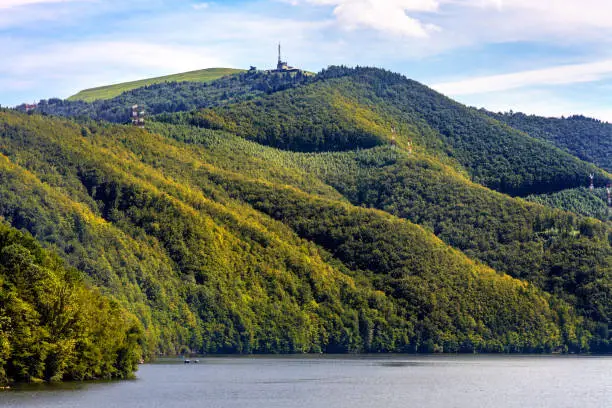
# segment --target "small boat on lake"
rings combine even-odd
[[[192,360],[186,359],[184,359],[184,364],[195,364],[199,363],[199,360],[197,359]]]

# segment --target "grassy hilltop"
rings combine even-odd
[[[83,90],[67,99],[73,101],[79,101],[92,102],[96,100],[103,100],[110,99],[119,95],[124,92],[154,84],[169,82],[209,82],[225,76],[243,72],[243,70],[230,68],[211,68],[170,75],[128,82]]]

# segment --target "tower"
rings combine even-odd
[[[589,188],[590,190],[594,190],[594,174],[590,174],[589,176],[590,180],[590,184]]]
[[[285,71],[289,70],[289,66],[288,66],[287,62],[286,62],[282,60],[281,48],[281,44],[279,41],[278,48],[278,54],[277,71]]]

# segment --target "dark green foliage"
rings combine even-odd
[[[578,306],[581,312],[590,316],[602,324],[608,324],[610,317],[610,285],[612,266],[612,250],[609,243],[610,229],[581,217],[531,204],[496,193],[469,182],[460,174],[434,160],[413,154],[409,155],[399,149],[390,146],[344,153],[304,154],[267,150],[247,144],[243,146],[228,135],[223,139],[201,132],[192,131],[190,142],[204,144],[213,151],[249,154],[260,159],[262,168],[290,166],[295,171],[318,176],[341,192],[354,204],[377,208],[425,226],[450,245],[460,249],[473,258],[479,259],[498,270],[528,281]],[[570,277],[572,269],[563,271],[565,283],[559,284],[558,251],[565,245],[570,245],[574,250],[564,251],[563,257],[570,264],[582,264],[580,277]],[[254,168],[243,159],[227,167],[238,171],[261,172],[260,168]],[[306,188],[299,182],[285,178],[286,182]],[[178,135],[178,129],[169,128],[168,135]],[[597,336],[591,344],[599,343]],[[599,310],[595,316],[591,310]]]
[[[533,137],[548,141],[581,159],[595,164],[608,171],[612,171],[612,125],[598,120],[581,116],[573,116],[566,118],[546,118],[533,115],[528,115],[513,112],[496,114],[484,111],[488,115],[517,129],[524,131]]]
[[[489,191],[471,183],[438,163],[387,149],[362,150],[358,153],[332,154],[302,158],[300,165],[315,172],[348,198],[353,204],[376,208],[425,226],[450,245],[461,250],[472,258],[481,260],[496,270],[527,281],[577,306],[579,312],[607,325],[612,315],[612,304],[608,300],[612,294],[612,248],[608,239],[612,230],[601,223],[571,214],[553,210]],[[572,267],[560,267],[560,259]],[[574,276],[578,264],[581,272]]]
[[[247,100],[309,82],[309,77],[300,72],[296,74],[280,74],[255,71],[225,77],[209,83],[195,82],[172,82],[151,85],[125,92],[118,96],[107,100],[97,100],[91,103],[78,100],[71,101],[54,98],[40,101],[37,106],[36,112],[51,115],[102,120],[118,123],[128,123],[131,118],[131,106],[137,104],[145,110],[147,115],[153,115],[162,113],[179,112]],[[17,109],[25,111],[25,107],[22,105]]]
[[[213,129],[223,129],[252,140],[271,146],[298,151],[320,151],[351,150],[357,148],[368,148],[384,143],[386,135],[378,129],[366,128],[363,122],[368,122],[368,112],[345,99],[330,87],[312,86],[303,88],[295,92],[279,92],[267,98],[188,115],[183,115],[187,124]]]
[[[458,163],[469,172],[474,181],[496,190],[514,195],[551,192],[583,185],[588,173],[594,173],[599,183],[609,179],[609,175],[597,167],[581,161],[550,144],[529,136],[489,117],[485,114],[457,103],[416,82],[397,74],[379,69],[332,67],[318,74],[307,86],[296,87],[251,101],[209,109],[196,114],[164,116],[165,122],[189,124],[214,129],[223,129],[272,146],[299,151],[345,150],[375,146],[397,137],[399,143],[410,141]]]
[[[605,188],[597,188],[592,191],[584,187],[566,190],[551,194],[531,195],[526,197],[527,200],[554,208],[558,208],[578,214],[599,219],[603,221],[611,219],[612,212],[612,208],[609,209],[607,203],[607,193]]]
[[[65,268],[59,258],[42,249],[38,243],[31,237],[0,223],[0,385],[16,381],[28,382],[130,377],[136,369],[140,356],[140,342],[142,338],[142,329],[139,323],[114,301],[102,296],[83,281],[79,272]]]
[[[322,199],[310,199],[289,189],[273,189],[234,181],[224,185],[237,197],[253,204],[255,208],[268,214],[291,226],[300,235],[322,246],[353,270],[360,271],[370,277],[377,289],[391,297],[401,312],[415,327],[406,350],[424,352],[441,351],[522,352],[549,351],[558,347],[561,333],[555,332],[546,320],[552,317],[554,321],[559,315],[550,315],[549,304],[543,299],[536,300],[540,293],[533,287],[496,274],[492,270],[474,263],[433,238],[425,231],[407,222],[370,210],[352,208]],[[578,350],[585,338],[575,338],[565,345]]]

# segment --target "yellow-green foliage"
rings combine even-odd
[[[141,354],[142,327],[136,318],[128,313],[114,301],[101,295],[82,280],[82,275],[73,270],[66,269],[59,258],[42,249],[34,239],[0,223],[0,385],[20,380],[30,382],[130,377],[135,370]]]
[[[170,75],[128,82],[83,90],[67,99],[73,101],[80,100],[90,102],[97,100],[111,99],[119,95],[124,92],[134,89],[144,87],[149,85],[167,82],[182,82],[186,81],[193,82],[209,82],[228,75],[244,72],[244,70],[228,68],[211,68]]]
[[[128,127],[91,123],[80,126],[70,121],[4,112],[0,114],[0,142],[5,159],[0,170],[1,187],[0,213],[16,227],[29,229],[36,238],[59,253],[141,319],[146,333],[146,352],[176,352],[186,349],[202,352],[230,352],[481,351],[544,351],[564,347],[580,347],[589,337],[569,305],[533,287],[474,262],[417,225],[382,212],[352,206],[313,171],[313,161],[327,157],[323,162],[339,168],[332,156],[300,155],[264,147],[224,133],[155,124],[166,136]],[[399,153],[391,147],[381,147],[370,157],[361,156],[360,166],[374,168],[397,160]]]

